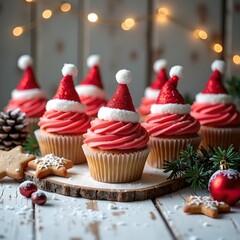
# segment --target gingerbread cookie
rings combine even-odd
[[[186,200],[186,204],[183,209],[184,212],[186,213],[190,213],[195,214],[199,213],[203,214],[212,218],[216,218],[217,217],[219,212],[222,213],[230,212],[230,206],[227,204],[223,202],[220,202],[215,200],[211,197],[207,196],[199,197],[201,196],[188,196]]]
[[[31,168],[36,170],[35,172],[35,176],[40,179],[49,175],[53,175],[65,177],[67,176],[67,169],[71,168],[73,166],[73,162],[70,160],[56,156],[53,154],[48,154],[43,157],[29,162],[28,165]]]
[[[0,150],[0,178],[7,176],[14,179],[19,179],[23,178],[23,176],[24,168],[27,167],[29,161],[35,159],[35,156],[33,155],[23,153],[23,150],[21,146],[17,146],[9,151],[6,151]]]

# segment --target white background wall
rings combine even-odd
[[[35,60],[34,68],[39,82],[49,98],[54,94],[61,77],[61,68],[66,61],[78,65],[79,74],[75,81],[76,85],[87,73],[86,58],[91,54],[100,54],[102,58],[101,70],[104,84],[110,98],[116,87],[115,75],[118,70],[124,68],[130,69],[133,74],[133,81],[130,86],[135,105],[138,106],[146,85],[154,78],[147,79],[147,73],[153,69],[148,69],[147,28],[147,21],[140,22],[132,31],[123,31],[120,26],[95,24],[87,22],[84,13],[95,12],[102,18],[112,21],[121,21],[127,17],[137,17],[147,15],[147,0],[69,0],[74,10],[81,14],[72,14],[58,13],[49,20],[39,21],[34,29],[17,38],[12,36],[12,30],[15,26],[29,23],[31,14],[35,12],[34,18],[41,19],[41,11],[48,7],[53,9],[61,1],[53,0],[38,1],[35,11],[30,9],[30,4],[22,0],[0,0],[0,67],[1,71],[0,80],[0,108],[3,109],[10,97],[11,91],[15,88],[22,73],[17,67],[17,58],[23,54],[32,54]],[[193,96],[203,88],[211,73],[210,64],[214,59],[219,58],[204,41],[194,39],[191,32],[172,22],[161,23],[153,22],[153,28],[151,58],[151,63],[158,58],[166,58],[169,63],[169,68],[175,64],[184,66],[185,72],[184,78],[179,83],[179,88],[182,93],[188,93]],[[153,0],[153,11],[163,6],[169,8],[170,14],[184,23],[193,27],[202,27],[209,33],[210,41],[221,36],[220,18],[221,14],[220,0],[209,1],[205,0]],[[240,54],[239,39],[240,34],[238,24],[240,15],[238,11],[234,15],[233,36],[233,51]],[[231,65],[232,72],[236,75],[240,74],[239,66]],[[234,4],[240,1],[234,0]]]

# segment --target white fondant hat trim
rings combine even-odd
[[[136,112],[125,110],[118,109],[106,107],[101,107],[98,112],[98,118],[101,119],[109,121],[117,121],[130,122],[134,123],[139,122],[140,118],[139,114]]]
[[[160,90],[151,88],[152,87],[148,87],[145,89],[144,96],[151,99],[157,99],[158,96],[160,92]]]
[[[40,97],[45,97],[45,96],[44,92],[40,89],[38,88],[36,88],[34,89],[20,90],[14,89],[11,94],[11,97],[14,99],[28,99]]]
[[[101,89],[98,87],[94,85],[90,85],[90,84],[88,85],[77,85],[75,88],[78,94],[78,95],[97,97],[101,99],[105,99],[105,92]]]
[[[212,94],[198,93],[196,96],[196,102],[200,103],[204,103],[219,104],[229,104],[233,102],[233,101],[232,97],[228,94]]]
[[[155,113],[154,114],[158,113],[165,114],[186,114],[190,113],[191,108],[189,104],[173,104],[169,103],[171,104],[153,104],[151,107],[151,113]]]
[[[56,110],[54,111],[71,112],[85,112],[86,108],[84,104],[75,101],[60,99],[52,99],[47,102],[46,109],[47,111]]]

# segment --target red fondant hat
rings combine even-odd
[[[153,89],[157,90],[161,90],[162,86],[167,82],[168,78],[166,73],[166,69],[167,61],[164,59],[160,59],[156,61],[155,60],[154,67],[153,65],[154,70],[157,74],[156,78],[155,79],[152,83],[150,87]]]
[[[183,69],[182,66],[175,66],[171,68],[170,73],[169,73],[171,78],[164,84],[158,97],[157,100],[156,104],[185,104],[185,101],[181,94],[178,92],[177,87],[178,80],[182,77],[182,73]]]
[[[39,88],[39,86],[37,82],[36,81],[34,73],[32,69],[32,62],[33,64],[32,58],[28,55],[22,55],[18,60],[18,65],[20,69],[24,70],[24,73],[18,84],[17,88],[15,89],[20,90],[26,90]]]
[[[98,55],[92,55],[88,57],[87,61],[87,65],[90,69],[85,79],[81,82],[80,81],[80,85],[93,85],[98,87],[102,89],[103,89],[103,85],[101,80],[101,76],[99,67],[100,63],[100,56]]]
[[[222,75],[224,72],[225,65],[224,61],[220,60],[216,60],[212,63],[211,68],[213,72],[204,89],[202,92],[202,93],[207,94],[227,94],[227,90],[225,88],[222,83]]]
[[[130,83],[132,78],[131,73],[130,71],[123,69],[124,70],[120,70],[116,75],[116,79],[119,84],[114,94],[108,102],[106,106],[107,107],[116,109],[132,111],[135,112],[135,107],[134,107],[131,95],[127,86],[128,83]]]
[[[64,64],[64,68],[63,66],[62,71],[63,76],[64,76],[60,82],[59,86],[56,93],[53,98],[54,99],[59,99],[73,101],[80,102],[79,96],[78,95],[75,89],[73,78],[74,77],[77,75],[77,68],[72,64]]]

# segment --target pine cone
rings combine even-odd
[[[29,124],[24,121],[25,119],[25,113],[20,112],[19,108],[14,110],[8,110],[7,113],[1,112],[0,115],[0,149],[3,150],[8,151],[17,146],[22,144],[26,139],[28,135],[28,133],[26,130],[26,126]]]

